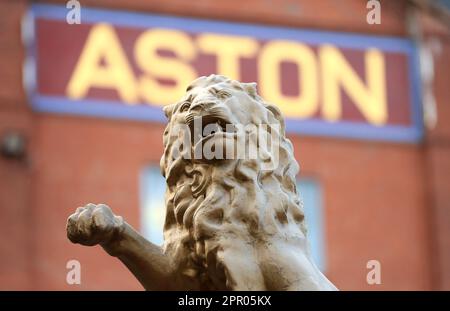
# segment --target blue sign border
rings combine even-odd
[[[400,38],[381,36],[374,36],[310,30],[301,30],[292,28],[267,26],[252,24],[217,21],[150,14],[135,13],[102,9],[95,9],[82,7],[81,23],[91,23],[106,22],[116,25],[138,27],[164,27],[186,31],[195,32],[213,31],[218,33],[250,36],[260,39],[285,39],[299,41],[310,44],[321,44],[326,43],[353,49],[365,49],[372,47],[389,52],[401,52],[407,54],[409,61],[410,96],[412,103],[411,116],[412,126],[390,125],[377,127],[363,122],[356,122],[340,121],[333,123],[317,119],[302,120],[290,118],[286,118],[286,132],[319,136],[326,136],[372,140],[415,143],[421,141],[423,134],[423,125],[421,103],[421,87],[419,69],[419,62],[417,49],[411,40]],[[33,4],[23,24],[25,41],[27,48],[27,58],[25,62],[25,83],[32,107],[35,111],[69,114],[87,115],[99,117],[165,122],[165,118],[161,108],[156,106],[142,105],[127,106],[122,104],[112,106],[111,101],[91,100],[71,100],[67,98],[58,96],[42,96],[36,92],[36,83],[37,53],[35,45],[34,23],[37,17],[56,20],[65,20],[68,12],[64,5]]]

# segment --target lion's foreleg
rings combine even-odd
[[[69,217],[67,224],[67,234],[69,239],[74,243],[90,246],[99,244],[111,255],[120,259],[134,275],[144,287],[147,290],[157,290],[178,289],[177,281],[173,277],[174,273],[174,269],[169,257],[165,255],[160,247],[148,241],[137,232],[119,216],[115,216],[109,207],[103,204],[89,204],[82,208],[78,208],[76,212]]]
[[[125,223],[125,227],[120,238],[104,249],[109,253],[121,260],[139,281],[143,285],[146,290],[171,290],[179,288],[174,277],[174,269],[168,256],[164,254],[161,248],[145,239],[129,225]]]
[[[219,274],[223,274],[226,282],[225,289],[230,290],[259,291],[266,290],[264,279],[256,257],[256,253],[252,245],[236,239],[231,239],[221,245],[221,250],[218,250],[216,256],[209,256],[210,261],[217,261],[215,262],[208,262],[208,266],[215,266]],[[211,269],[209,273],[214,273]]]

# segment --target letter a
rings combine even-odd
[[[81,284],[81,266],[79,261],[75,260],[71,260],[67,262],[66,267],[68,269],[70,269],[67,274],[66,278],[66,282],[70,285],[76,284],[79,285]]]
[[[379,1],[377,0],[370,0],[369,2],[368,0],[366,7],[367,9],[371,9],[367,14],[366,19],[367,23],[371,25],[376,24],[380,24],[381,22],[381,5]]]
[[[369,285],[380,284],[381,284],[381,265],[379,261],[377,260],[371,260],[369,261],[368,261],[366,266],[368,269],[372,269],[367,274],[366,280]]]

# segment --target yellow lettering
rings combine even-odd
[[[136,42],[134,51],[136,62],[147,74],[140,77],[139,84],[140,93],[144,97],[146,101],[153,104],[164,105],[172,103],[178,100],[184,94],[185,90],[189,83],[197,77],[196,71],[187,63],[196,57],[196,51],[189,36],[180,31],[163,29],[153,29],[147,31],[140,35]],[[175,54],[176,57],[165,57],[158,54],[159,50],[168,50]],[[175,82],[175,85],[163,85],[155,79],[160,78],[168,79]]]
[[[367,120],[374,125],[382,125],[386,123],[388,116],[386,98],[385,73],[385,65],[383,56],[381,52],[375,49],[369,49],[365,54],[365,73],[367,86],[360,79],[357,74],[345,59],[338,49],[331,46],[326,45],[321,47],[319,51],[321,62],[321,67],[323,86],[323,113],[326,120],[335,121],[341,118],[342,108],[340,90],[340,85],[345,90]]]
[[[313,51],[305,45],[294,42],[277,40],[267,43],[261,51],[258,61],[260,91],[263,97],[279,106],[283,113],[290,117],[306,118],[311,116],[318,110],[318,90],[317,86],[318,80],[317,75],[316,60]],[[298,80],[300,93],[296,96],[290,96],[282,94],[281,89],[281,69],[280,64],[284,61],[288,61],[296,64],[301,75]]]
[[[138,102],[138,96],[133,73],[119,40],[112,26],[107,24],[102,23],[93,26],[87,39],[81,55],[69,82],[66,90],[69,98],[78,99],[85,97],[91,87],[115,89],[123,101],[130,104]],[[105,65],[100,64],[102,59]]]
[[[206,33],[201,35],[197,39],[197,43],[202,52],[209,54],[213,54],[217,56],[217,73],[228,77],[235,80],[240,80],[240,73],[239,58],[244,57],[253,57],[256,53],[258,49],[258,44],[256,40],[248,37],[224,35]]]

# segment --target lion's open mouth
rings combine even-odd
[[[230,142],[229,138],[234,141],[236,133],[235,128],[231,122],[221,114],[212,112],[212,113],[200,115],[196,114],[187,114],[186,121],[190,130],[192,148],[194,155],[194,160],[202,162],[207,162],[216,160],[225,159],[225,157],[227,146]],[[205,145],[208,143],[209,141],[209,145]]]
[[[191,141],[194,145],[200,142],[205,142],[210,139],[214,136],[220,133],[230,133],[234,132],[232,124],[225,118],[218,114],[212,114],[197,116],[199,115],[190,114],[186,116],[186,121],[190,129]]]

